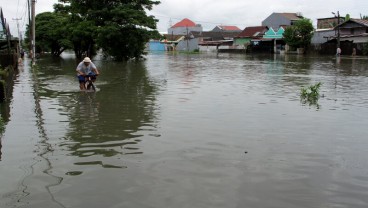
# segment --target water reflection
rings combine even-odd
[[[61,180],[47,183],[48,191],[67,207],[199,207],[281,207],[316,207],[335,206],[366,207],[368,187],[365,183],[367,169],[365,148],[367,144],[366,135],[368,100],[366,60],[342,57],[339,64],[333,57],[318,57],[286,55],[204,54],[194,55],[171,54],[150,54],[147,61],[132,63],[119,63],[95,60],[102,73],[95,86],[100,90],[96,93],[79,92],[74,70],[76,64],[74,59],[54,60],[40,60],[38,95],[43,114],[39,123],[45,128],[37,131],[37,142],[44,140],[38,134],[47,135],[47,142],[37,144],[42,148],[41,156],[49,163],[46,170],[43,164],[33,170],[46,171],[49,175],[41,174],[27,178],[38,186],[30,190],[30,204],[45,198],[40,197],[45,179],[50,179],[50,175],[58,176]],[[321,92],[324,96],[318,100],[319,110],[311,110],[300,104],[300,87],[322,82]],[[18,121],[26,127],[34,124],[22,118]],[[15,132],[6,138],[12,142],[14,137],[19,137],[19,133]],[[17,109],[28,109],[26,104]],[[31,94],[22,90],[23,95]],[[20,169],[15,164],[12,169]]]
[[[139,147],[139,142],[145,137],[158,136],[157,129],[157,112],[159,108],[156,103],[156,98],[158,91],[158,87],[154,81],[152,81],[148,73],[144,62],[138,62],[122,64],[118,65],[102,61],[96,61],[100,66],[102,74],[98,78],[96,85],[99,91],[95,92],[80,92],[76,90],[70,94],[71,87],[68,85],[58,89],[65,92],[55,92],[48,81],[47,77],[52,76],[52,70],[45,68],[42,72],[45,85],[41,91],[43,97],[57,96],[61,105],[64,106],[62,113],[68,115],[68,131],[61,146],[69,150],[69,156],[74,156],[80,158],[74,165],[98,165],[105,168],[121,168],[124,166],[110,164],[108,159],[105,161],[88,161],[88,157],[103,156],[99,159],[130,154],[143,154]],[[68,80],[63,78],[59,78],[59,80]],[[76,80],[74,85],[77,86]]]

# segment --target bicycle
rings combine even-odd
[[[96,89],[93,83],[92,78],[92,77],[96,77],[98,75],[86,75],[85,77],[85,81],[84,86],[85,84],[85,89],[88,91],[94,91],[95,93]]]

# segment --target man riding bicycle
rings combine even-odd
[[[85,84],[86,80],[86,76],[90,76],[93,83],[96,79],[96,76],[99,75],[99,72],[97,68],[94,63],[93,63],[89,57],[85,57],[83,61],[79,63],[76,69],[78,78],[80,85],[80,89],[82,90],[86,90]]]

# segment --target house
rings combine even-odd
[[[171,35],[187,35],[191,32],[196,31],[200,32],[204,30],[200,24],[197,24],[190,20],[186,18],[175,24],[168,29],[168,34]]]
[[[251,40],[264,38],[263,37],[263,35],[267,32],[269,28],[266,26],[254,26],[250,27],[247,27],[240,33],[235,37],[234,38],[234,45],[244,49],[250,44]]]
[[[338,41],[340,41],[340,47],[342,50],[342,55],[351,55],[355,47],[356,54],[362,54],[364,44],[368,42],[368,20],[358,19],[351,18],[351,19],[345,21],[334,27],[331,31],[331,35],[325,39],[329,40],[321,45],[321,52],[325,54],[334,54],[336,50]]]
[[[313,34],[313,36],[311,40],[311,44],[315,46],[316,48],[320,47],[318,45],[326,42],[336,37],[336,30],[333,28],[328,28],[324,29],[316,29]]]
[[[288,26],[292,26],[295,22],[304,18],[300,12],[298,13],[273,13],[262,21],[262,26],[267,26],[269,29],[263,37],[262,41],[252,41],[251,43],[253,52],[256,50],[261,51],[267,51],[275,53],[282,52],[285,48],[285,43],[283,39],[283,34],[285,30]]]
[[[240,33],[242,30],[236,26],[229,26],[219,25],[221,26],[217,26],[211,31],[214,32],[236,32]]]
[[[233,44],[233,39],[240,33],[238,32],[216,32],[211,31],[207,32],[192,32],[193,36],[198,39],[199,43],[199,49],[202,51],[218,51],[218,49],[226,49],[231,48]]]
[[[265,32],[262,38],[263,39],[255,40],[256,39],[251,40],[251,43],[252,51],[257,52],[255,51],[262,52],[267,52],[280,53],[285,50],[285,45],[286,45],[283,39],[283,34],[285,31],[284,27],[280,26],[277,30],[275,30],[271,27]]]
[[[368,20],[360,19],[350,19],[346,21],[335,27],[335,28],[339,28],[341,37],[353,36],[357,36],[368,33]]]
[[[270,28],[279,28],[282,26],[288,26],[292,25],[297,21],[301,19],[303,19],[303,17],[301,13],[272,13],[272,14],[262,21],[262,26],[266,26]]]
[[[341,23],[345,21],[345,18],[340,17],[340,19],[337,18],[339,17],[330,17],[326,18],[318,18],[317,21],[317,29],[314,31],[313,36],[311,40],[311,44],[316,48],[319,48],[319,45],[328,41],[336,37],[337,33],[337,30],[335,30],[335,27]]]
[[[353,48],[357,48],[356,49],[357,54],[362,54],[362,49],[363,51],[364,44],[368,42],[368,20],[360,19],[350,19],[346,21],[335,27],[335,29],[339,30],[340,32],[340,42],[350,42],[351,47],[348,47],[342,48],[343,52],[343,54],[352,54]],[[343,47],[343,43],[342,46]]]
[[[275,31],[271,26],[269,29],[263,36],[264,39],[281,39],[283,38],[283,34],[285,31],[285,30],[281,25],[280,28],[277,30]]]

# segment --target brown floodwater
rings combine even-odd
[[[95,57],[94,61],[101,73],[96,83],[97,92],[80,92],[75,72],[77,62],[72,54],[64,53],[62,58],[40,57],[36,69],[31,69],[29,60],[25,60],[24,66],[16,76],[12,97],[2,105],[6,126],[1,138],[0,161],[0,207],[53,208],[99,208],[104,207],[155,208],[170,207],[193,208],[232,208],[243,207],[276,208],[345,207],[368,208],[368,59],[363,57],[349,57],[278,55],[217,54],[213,53],[193,54],[150,53],[144,61],[119,63]],[[320,97],[317,102],[303,102],[300,98],[301,89],[321,82]]]

